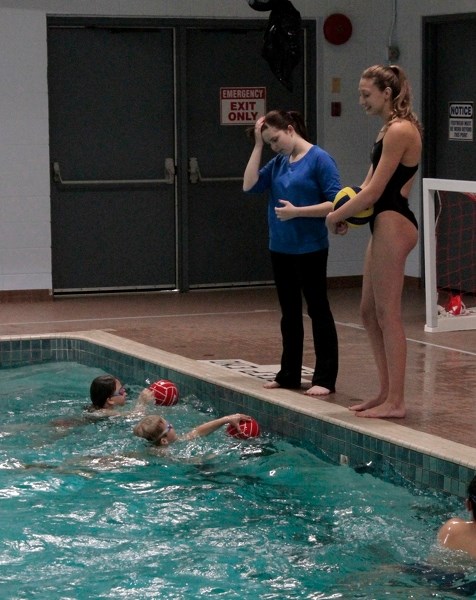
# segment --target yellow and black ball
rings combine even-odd
[[[340,190],[337,194],[333,202],[334,210],[336,210],[345,204],[350,199],[357,195],[361,190],[361,188],[357,186],[347,186]],[[369,222],[374,210],[372,206],[350,217],[345,220],[348,225],[352,227],[359,227]]]

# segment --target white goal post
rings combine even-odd
[[[476,312],[472,311],[456,316],[444,316],[438,313],[438,290],[436,256],[437,252],[437,245],[435,223],[435,193],[440,191],[476,194],[476,181],[423,178],[423,218],[425,270],[426,318],[425,332],[441,332],[476,329]]]

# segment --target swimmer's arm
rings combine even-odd
[[[130,414],[134,415],[143,414],[147,406],[155,401],[154,393],[149,389],[145,387],[139,395],[135,406],[130,412]]]
[[[87,411],[84,415],[84,419],[90,422],[94,422],[95,421],[112,417],[117,417],[122,416],[125,414],[111,409],[98,409],[93,411]]]
[[[51,421],[49,423],[50,426],[55,427],[67,428],[72,427],[85,425],[91,422],[85,417],[80,417],[76,418],[72,417],[70,418],[58,418]]]
[[[221,427],[230,423],[237,427],[238,427],[241,420],[251,420],[250,416],[238,413],[212,420],[195,428],[183,436],[183,439],[192,439],[209,435]]]

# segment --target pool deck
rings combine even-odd
[[[202,290],[183,294],[172,292],[110,296],[64,297],[45,302],[15,302],[2,304],[1,337],[75,333],[97,342],[117,346],[119,350],[143,355],[153,360],[170,361],[243,391],[343,425],[364,433],[402,443],[421,452],[431,451],[442,457],[453,457],[462,464],[476,466],[476,330],[438,333],[424,333],[425,301],[423,290],[408,288],[404,294],[403,312],[408,345],[407,378],[406,390],[407,414],[405,419],[365,419],[357,417],[347,409],[352,404],[377,392],[376,372],[366,334],[361,325],[358,309],[360,289],[331,289],[329,294],[339,336],[340,350],[340,368],[336,393],[325,399],[310,398],[297,391],[263,389],[263,382],[273,376],[280,358],[279,308],[273,288]],[[309,318],[305,318],[306,333],[304,367],[313,367],[313,352]],[[307,372],[305,368],[302,381],[305,387]]]

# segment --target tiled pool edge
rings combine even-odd
[[[238,411],[254,415],[265,429],[302,440],[325,452],[331,460],[338,462],[344,455],[352,467],[370,463],[375,465],[390,464],[398,475],[418,485],[464,497],[467,483],[476,473],[476,452],[471,448],[382,420],[359,420],[346,409],[328,402],[304,396],[285,390],[265,390],[260,381],[244,377],[231,371],[175,355],[128,340],[103,331],[90,331],[77,333],[43,334],[28,336],[0,336],[0,367],[9,367],[47,361],[74,361],[87,365],[98,367],[121,376],[121,371],[133,376],[134,382],[139,384],[148,379],[170,378],[176,382],[183,395],[193,393],[202,398],[208,398],[217,411],[226,413]]]

